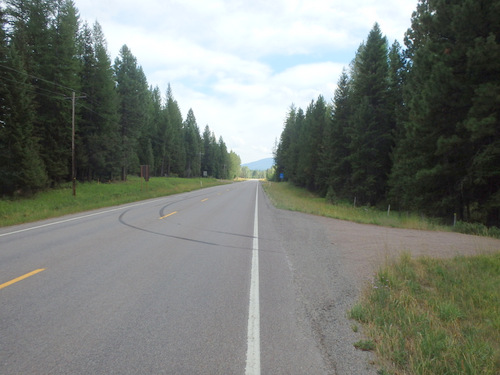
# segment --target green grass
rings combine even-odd
[[[296,187],[289,183],[276,183],[266,182],[264,186],[265,191],[275,206],[279,208],[333,218],[367,224],[371,224],[391,227],[426,230],[450,230],[449,228],[438,224],[436,220],[426,218],[413,214],[400,214],[393,211],[388,215],[386,211],[382,211],[375,208],[361,207],[354,207],[353,204],[330,204],[326,202],[325,198],[320,197],[304,189]]]
[[[496,238],[500,238],[500,229],[496,227],[488,227],[480,223],[470,223],[458,221],[453,229],[457,232],[474,235],[492,237]]]
[[[367,346],[359,343],[374,343],[374,349],[381,361],[382,373],[430,375],[451,374],[500,374],[500,251],[499,253],[469,257],[459,257],[449,260],[424,258],[414,259],[408,254],[404,254],[399,261],[389,265],[379,271],[373,284],[365,292],[361,301],[350,310],[350,317],[362,324],[369,339],[355,343],[362,349]]]
[[[138,177],[129,177],[127,182],[99,183],[89,183],[77,184],[76,197],[72,195],[72,184],[66,184],[59,188],[39,193],[30,198],[6,199],[0,200],[0,227],[35,221],[99,208],[106,207],[174,194],[222,184],[220,180],[212,179],[152,178],[146,183]]]

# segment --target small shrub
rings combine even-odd
[[[489,231],[489,236],[492,237],[496,238],[500,238],[500,228],[493,226],[489,228],[488,233]]]
[[[376,347],[374,342],[371,340],[361,340],[355,343],[354,342],[354,347],[357,349],[365,351],[371,351],[375,350]]]
[[[327,190],[327,192],[325,198],[326,202],[330,203],[331,204],[335,204],[337,203],[337,199],[334,191],[332,187],[330,185]]]
[[[473,235],[493,237],[500,238],[500,229],[496,227],[488,227],[481,223],[471,223],[460,221],[459,220],[453,228],[455,232]]]

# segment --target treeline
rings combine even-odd
[[[415,211],[437,217],[450,218],[456,213],[460,220],[499,226],[500,222],[500,0],[470,1],[420,0],[412,17],[412,25],[405,35],[405,49],[396,41],[390,46],[377,23],[358,50],[350,66],[340,76],[332,103],[327,103],[323,97],[313,100],[305,111],[292,105],[286,118],[283,131],[275,152],[276,174],[284,173],[285,179],[323,194],[330,200],[346,199],[366,205],[390,205],[400,210]]]
[[[239,174],[240,158],[228,150],[221,136],[218,141],[207,125],[201,135],[193,111],[189,110],[184,120],[169,85],[164,99],[158,87],[151,88],[141,67],[126,44],[122,47],[116,60],[112,64],[101,27],[97,22],[92,27],[80,21],[77,9],[72,0],[7,0],[5,8],[0,7],[0,194],[28,193],[61,183],[72,179],[72,99],[75,94],[75,146],[76,176],[80,181],[126,179],[128,173],[139,173],[139,165],[150,165],[150,174],[157,176],[200,176],[206,171],[208,176],[219,178],[233,178]]]
[[[247,166],[242,166],[240,172],[240,177],[244,179],[263,179],[272,180],[274,177],[274,170],[275,169],[271,168],[267,170],[252,170]]]

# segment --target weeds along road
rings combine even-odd
[[[287,223],[287,213],[271,207],[258,181],[250,181],[223,186],[25,225],[0,229],[0,374],[11,374],[342,374],[335,357],[342,358],[358,374],[364,371],[368,359],[359,356],[336,328],[335,324],[327,324],[347,352],[334,354],[326,346],[322,308],[309,296],[331,296],[331,285],[318,284],[313,294],[306,291],[308,276],[318,272],[307,264],[307,256],[301,258],[287,252],[290,246],[294,252],[300,248],[307,255],[312,247],[322,246],[323,239],[305,218]],[[295,274],[295,269],[308,269],[306,273]],[[345,311],[342,307],[340,319],[345,320]]]

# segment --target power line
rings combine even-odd
[[[62,88],[71,92],[75,91],[76,92],[80,93],[83,95],[87,95],[86,93],[77,91],[73,88],[68,87],[60,84],[53,81],[50,81],[40,77],[35,76],[24,71],[21,71],[11,67],[1,64],[0,63],[0,67],[6,69],[17,72],[17,73],[25,75],[33,79],[48,83],[58,87]]]
[[[20,85],[24,85],[30,91],[39,95],[51,98],[58,99],[64,99],[64,95],[60,93],[49,90],[33,84],[28,82],[24,82],[9,78],[0,76],[0,80],[6,82],[14,83]],[[53,95],[49,95],[41,93],[40,91],[44,91],[51,94]]]
[[[52,84],[56,86],[60,87],[73,93],[73,91],[81,96],[86,96],[89,103],[93,105],[97,105],[98,103],[92,99],[88,93],[64,86],[52,81],[47,80],[7,66],[0,64],[0,67],[14,71],[18,73],[37,80]],[[11,82],[28,86],[32,91],[38,94],[43,96],[52,97],[48,95],[44,95],[36,90],[44,91],[59,97],[61,97],[57,99],[65,100],[68,95],[59,92],[55,92],[48,89],[44,88],[37,84],[32,82],[24,82],[13,79],[8,78],[0,76],[0,80],[4,80]],[[98,113],[93,111],[87,107],[83,107],[85,108],[99,115]],[[80,108],[83,105],[79,104]]]
[[[33,83],[28,82],[24,82],[14,79],[10,78],[0,75],[0,81],[8,82],[26,86],[27,90],[34,94],[42,96],[53,99],[64,100],[71,99],[71,97],[66,96],[59,92],[55,92],[41,87]],[[104,120],[110,121],[109,119],[100,113],[95,111],[91,107],[79,102],[75,104],[80,108],[92,113]],[[98,103],[83,92],[80,93],[84,94],[78,97],[81,98],[85,98],[90,105],[94,106],[98,104]],[[115,125],[119,125],[119,122],[113,121],[112,124]],[[10,69],[23,74],[27,73],[20,72],[14,69]],[[6,66],[0,65],[1,68]]]

